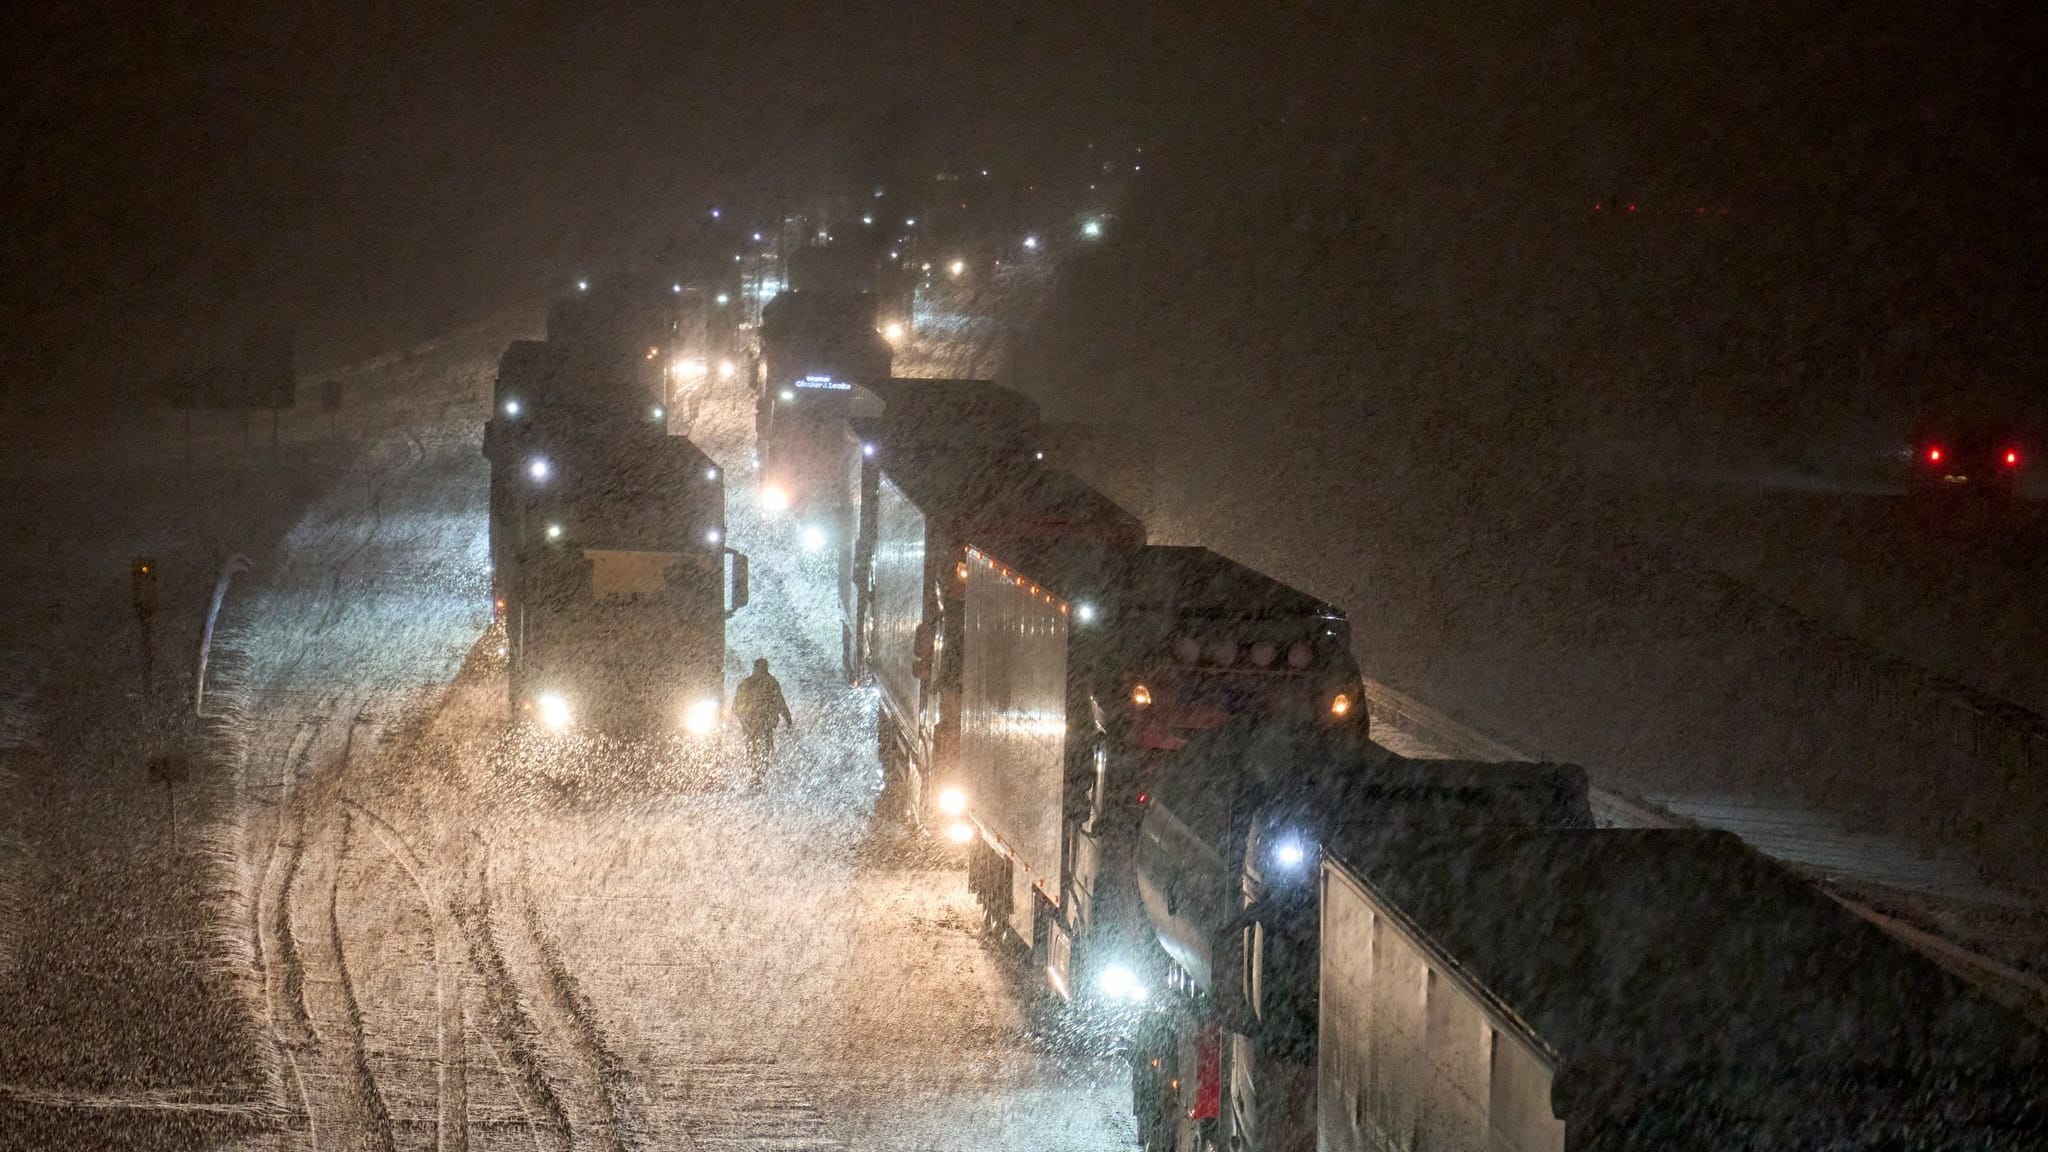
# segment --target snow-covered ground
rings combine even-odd
[[[732,622],[730,673],[768,656],[799,717],[760,789],[748,787],[730,734],[709,748],[628,747],[507,727],[500,634],[489,624],[479,429],[489,352],[405,368],[428,397],[359,424],[348,452],[283,478],[250,459],[171,486],[109,531],[71,533],[106,554],[87,598],[63,578],[88,560],[57,554],[16,557],[17,574],[48,603],[0,639],[0,773],[22,805],[0,834],[0,957],[37,955],[0,973],[0,1147],[1090,1149],[1130,1144],[1127,1073],[1037,997],[1038,982],[978,935],[955,858],[875,821],[874,700],[840,682],[835,596],[788,530],[753,513],[744,396],[714,396],[694,431],[732,472],[732,541],[754,557],[754,602]],[[179,535],[200,505],[215,512],[192,546],[153,543],[180,573],[158,669],[162,701],[140,684],[84,688],[133,648],[122,558],[142,540]],[[112,777],[108,765],[143,732],[206,735],[174,851],[162,798],[131,764]],[[218,558],[232,550],[254,562],[229,593],[203,727],[171,719],[189,695],[189,643]]]

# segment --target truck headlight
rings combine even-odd
[[[967,804],[965,794],[959,788],[949,787],[940,791],[936,798],[936,805],[944,815],[956,818],[964,814]]]
[[[1132,970],[1122,964],[1111,964],[1100,972],[1097,979],[1097,987],[1104,997],[1114,1002],[1135,1004],[1144,1002],[1148,996],[1147,989]]]
[[[1271,852],[1271,859],[1275,866],[1286,871],[1294,871],[1300,869],[1308,859],[1309,853],[1308,847],[1299,837],[1287,836],[1276,843]]]
[[[713,699],[705,698],[691,702],[685,709],[683,721],[685,730],[694,735],[700,736],[709,735],[718,728],[719,714],[719,702]]]
[[[542,693],[537,699],[537,713],[540,723],[550,731],[560,732],[568,727],[572,721],[571,709],[566,699],[557,693]]]
[[[791,507],[791,499],[789,493],[778,485],[770,484],[764,486],[760,492],[760,503],[765,510],[772,513],[786,512]]]
[[[801,536],[801,544],[806,553],[817,553],[823,550],[828,542],[826,534],[822,529],[815,526],[806,526],[803,530]]]

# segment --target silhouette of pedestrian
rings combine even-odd
[[[753,674],[742,680],[735,693],[734,710],[745,735],[748,755],[753,769],[753,783],[757,788],[766,770],[768,758],[773,752],[775,731],[778,724],[787,724],[794,730],[794,723],[780,683],[769,671],[769,662],[762,658],[755,661]]]

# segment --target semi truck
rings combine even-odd
[[[1424,834],[1453,829],[1593,827],[1586,774],[1573,765],[1408,759],[1371,744],[1342,745],[1282,725],[1235,725],[1204,734],[1150,795],[1140,827],[1137,862],[1139,895],[1159,948],[1147,981],[1160,990],[1131,1030],[1134,1103],[1142,1144],[1155,1149],[1313,1150],[1317,960],[1313,879],[1317,846],[1333,839]]]
[[[1606,830],[1367,838],[1323,845],[1317,870],[1319,1029],[1314,1147],[1324,1152],[1377,1152],[1422,1148],[1584,1152],[1630,1149],[2022,1149],[2048,1141],[2043,1089],[2044,1035],[1726,832]]]
[[[724,706],[725,621],[748,601],[747,559],[725,545],[723,477],[716,465],[688,439],[645,428],[619,429],[562,422],[533,424],[519,444],[527,452],[508,500],[511,567],[505,613],[510,697],[514,708],[553,732],[572,728],[651,737],[677,733],[706,737],[718,729]]]
[[[1238,719],[1308,730],[1333,743],[1363,742],[1367,729],[1360,674],[1351,654],[1348,622],[1337,608],[1203,548],[1150,545],[1135,549],[1079,548],[1071,540],[970,540],[960,570],[958,752],[935,763],[938,809],[955,820],[947,835],[966,844],[969,884],[991,928],[1024,950],[1058,996],[1112,1016],[1150,998],[1142,976],[1153,946],[1137,892],[1135,851],[1140,817],[1154,787],[1172,774],[1191,736]]]
[[[875,327],[875,298],[865,294],[782,291],[765,305],[760,333],[761,354],[757,396],[756,427],[762,505],[769,513],[791,515],[805,534],[845,534],[850,524],[843,495],[850,468],[846,430],[856,388],[889,378],[891,347]]]

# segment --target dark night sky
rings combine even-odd
[[[1181,175],[1214,187],[1150,191],[1159,213],[1240,213],[1246,227],[1204,241],[1217,246],[1304,212],[1364,240],[1357,268],[1327,270],[1346,286],[1400,270],[1399,295],[1464,308],[1481,280],[1487,305],[1524,315],[1584,315],[1588,282],[1658,296],[1649,314],[1686,317],[1697,345],[1721,347],[1763,310],[1816,326],[1812,345],[1903,342],[1929,363],[1992,363],[2013,379],[2035,370],[2035,326],[2043,224],[2039,30],[2024,4],[1882,5],[1806,2],[1663,6],[1593,0],[1555,5],[1270,6],[884,4],[666,5],[603,0],[583,5],[242,4],[140,19],[64,5],[39,6],[10,41],[4,368],[13,391],[97,385],[165,354],[163,334],[211,316],[268,313],[298,326],[314,360],[458,324],[684,225],[711,199],[750,198],[876,163],[890,108],[909,108],[911,152],[983,163],[1048,167],[1093,135],[1196,147]],[[1692,205],[1726,206],[1742,224],[1709,244],[1586,260],[1550,227],[1616,195],[1670,213]],[[1642,281],[1630,261],[1698,271],[1685,284]],[[1801,312],[1800,294],[1864,303]]]

